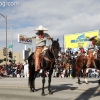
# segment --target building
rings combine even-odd
[[[17,52],[13,52],[13,58],[12,59],[15,60],[15,63],[22,62],[24,62],[23,57],[23,53]],[[3,58],[6,58],[6,56],[3,55],[3,48],[0,48],[0,64],[5,64],[7,62],[3,60],[5,59]],[[9,64],[10,63],[9,60],[11,60],[11,57],[10,59],[9,54],[10,50],[8,50],[8,55],[7,56],[8,59],[7,63]]]

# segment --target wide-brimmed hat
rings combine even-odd
[[[88,40],[91,40],[97,37],[98,36],[91,36],[86,38],[88,38]]]
[[[47,31],[49,30],[41,25],[39,27],[34,30],[37,31]]]

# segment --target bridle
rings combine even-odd
[[[55,52],[58,51],[59,51],[59,49],[55,49],[51,48],[52,54],[53,52],[54,59],[56,59]]]

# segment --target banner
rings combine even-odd
[[[21,43],[28,44],[32,44],[32,38],[28,36],[24,35],[18,34],[18,42]]]
[[[93,36],[97,36],[98,39],[99,35],[99,30],[94,30],[96,31],[85,32],[81,33],[77,33],[69,35],[64,35],[64,47],[65,49],[70,48],[76,48],[83,47],[87,47],[88,40],[87,37]]]

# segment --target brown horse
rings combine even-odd
[[[80,54],[76,59],[75,66],[73,66],[72,71],[73,74],[74,71],[74,75],[72,74],[72,76],[75,77],[75,73],[78,79],[78,84],[80,84],[80,73],[83,68],[83,76],[85,80],[86,84],[88,84],[88,82],[86,78],[86,73],[87,65],[86,67],[88,57],[84,57],[86,56],[84,54]],[[91,64],[90,68],[95,68],[94,63],[95,63],[97,69],[100,70],[100,63],[98,65],[98,61],[99,63],[100,61],[100,60],[94,59],[93,63],[92,61]],[[100,85],[100,81],[99,79],[99,83]]]
[[[77,72],[76,73],[76,74],[78,78],[78,84],[80,84],[80,73],[83,68],[83,76],[85,80],[86,84],[88,84],[88,82],[86,78],[86,69],[87,69],[85,65],[86,65],[86,61],[88,61],[84,58],[84,54],[79,54],[81,55],[77,57],[75,65],[76,65],[76,68],[75,68]]]

